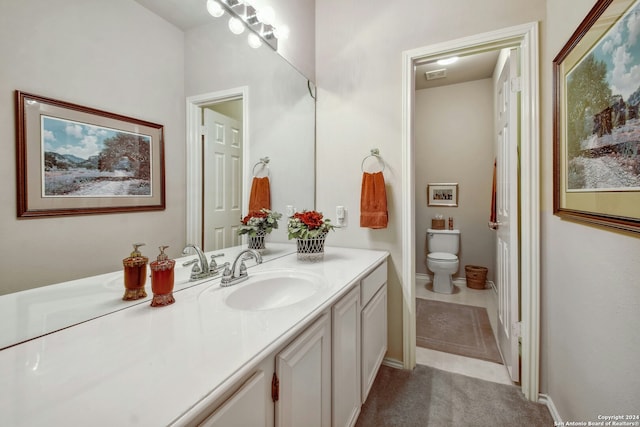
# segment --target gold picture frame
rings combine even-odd
[[[553,123],[554,131],[553,149],[554,165],[554,214],[563,218],[640,233],[640,138],[635,138],[635,132],[640,132],[640,79],[632,78],[631,67],[640,67],[640,53],[630,47],[634,41],[628,26],[640,16],[640,0],[599,0],[586,17],[553,61],[554,95]]]

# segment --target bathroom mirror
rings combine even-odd
[[[242,109],[248,113],[243,118],[247,147],[245,164],[250,166],[241,175],[243,187],[248,187],[251,174],[249,170],[261,156],[270,156],[270,172],[273,177],[272,196],[273,208],[280,210],[288,204],[300,209],[312,209],[314,205],[314,165],[315,101],[311,95],[313,85],[283,58],[268,47],[253,50],[246,44],[246,37],[234,38],[227,28],[226,22],[208,19],[206,23],[184,32],[184,70],[184,74],[176,86],[176,90],[184,88],[184,97],[223,92],[235,88],[246,88]],[[73,325],[119,309],[123,306],[114,302],[113,307],[103,304],[98,311],[86,310],[77,299],[71,299],[77,308],[72,315],[66,312],[55,313],[56,318],[65,324],[56,324],[55,329]],[[180,117],[186,109],[185,99],[180,96],[180,103],[170,107],[175,111],[174,125],[185,123]],[[55,311],[61,306],[52,297],[36,300],[37,305]],[[12,312],[22,325],[25,316],[32,314],[25,299],[21,299],[19,316]],[[85,237],[80,233],[67,232],[70,227],[58,227],[65,231],[64,238],[70,242]],[[36,263],[40,271],[52,268],[47,257],[38,257]],[[37,334],[50,333],[51,315],[48,320],[40,322],[42,327]],[[166,144],[187,144],[186,138],[167,139]],[[286,242],[286,221],[281,221],[280,228],[282,242]],[[104,255],[99,244],[90,255],[99,258]],[[113,75],[114,81],[125,81],[127,75]],[[41,224],[22,222],[21,227],[36,227]],[[181,127],[173,135],[186,135],[186,130]],[[188,188],[186,192],[198,194],[198,188]],[[28,6],[15,7],[18,12],[26,11]],[[186,230],[178,232],[187,242]],[[185,212],[193,210],[193,205],[185,206]],[[111,263],[112,252],[105,254]],[[175,157],[174,164],[185,159]],[[305,128],[304,134],[293,129]],[[69,31],[68,38],[78,38]],[[233,251],[229,250],[225,254],[230,258]],[[206,14],[203,0],[201,12]],[[124,255],[119,253],[116,262]],[[29,81],[29,73],[23,79]],[[90,297],[86,293],[77,296]],[[87,221],[82,219],[74,220],[78,222]],[[61,283],[53,280],[49,283]]]

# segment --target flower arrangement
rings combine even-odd
[[[333,230],[334,228],[329,219],[325,219],[322,214],[316,211],[305,211],[301,212],[296,212],[293,216],[289,218],[288,225],[288,239],[304,239],[315,238],[325,234],[330,230]]]
[[[252,237],[256,236],[261,232],[265,234],[271,233],[272,230],[278,228],[278,221],[282,216],[282,214],[264,208],[257,211],[251,211],[241,220],[241,224],[238,230],[238,235],[247,234]]]

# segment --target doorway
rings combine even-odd
[[[497,268],[496,232],[488,227],[491,205],[494,163],[498,157],[498,169],[505,170],[496,142],[503,139],[496,134],[497,119],[510,117],[498,110],[505,82],[499,80],[510,49],[492,49],[467,55],[459,54],[446,60],[428,59],[415,65],[414,121],[416,206],[416,332],[417,338],[416,363],[504,384],[511,384],[519,379],[510,377],[508,367],[513,365],[504,348],[498,349],[499,318],[498,309],[504,282],[498,280],[503,270]],[[440,281],[440,289],[435,289],[433,270],[427,267],[427,254],[438,250],[430,242],[452,236],[459,242],[457,269],[453,274],[451,290]],[[455,183],[455,200],[435,201],[425,193],[432,187],[438,188],[438,183]],[[469,264],[489,268],[485,283],[466,283],[465,274]],[[447,230],[447,216],[453,233]],[[511,123],[517,125],[516,112]],[[435,219],[440,215],[445,217],[441,220]]]
[[[521,270],[520,284],[522,299],[521,320],[522,330],[521,339],[522,351],[521,386],[525,397],[531,400],[538,400],[539,338],[538,334],[539,314],[539,122],[538,23],[532,23],[403,52],[403,254],[402,278],[403,288],[403,366],[408,369],[414,368],[416,361],[416,350],[415,261],[416,222],[415,211],[415,148],[414,143],[415,97],[415,64],[421,61],[490,50],[515,47],[521,49],[521,94],[522,98],[520,155],[521,165],[519,176],[521,193],[520,208],[520,239],[522,250],[519,255]]]

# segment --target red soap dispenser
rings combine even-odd
[[[150,263],[151,273],[152,290],[154,295],[151,304],[152,307],[169,305],[175,302],[172,292],[173,292],[174,282],[174,271],[175,261],[168,259],[168,256],[163,252],[169,246],[159,246],[160,254],[158,255],[156,260]]]
[[[148,258],[142,255],[138,248],[144,245],[144,243],[133,243],[133,251],[128,258],[123,259],[125,292],[122,299],[126,301],[144,298],[147,296],[145,287],[147,271],[146,267],[148,262]]]

